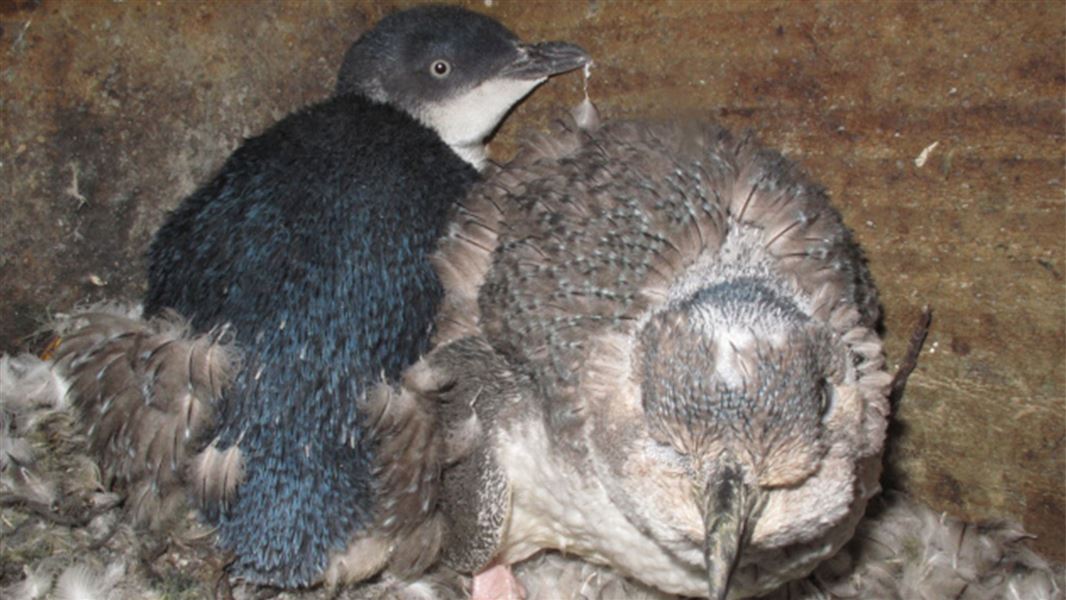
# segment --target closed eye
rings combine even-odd
[[[649,438],[647,444],[647,456],[659,464],[674,469],[677,475],[684,475],[690,477],[694,476],[694,470],[690,456],[677,451],[672,445]]]
[[[834,394],[833,387],[827,379],[824,378],[820,380],[818,387],[819,401],[819,417],[823,418],[828,413],[832,406],[832,401]]]

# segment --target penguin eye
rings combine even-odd
[[[433,76],[439,78],[443,78],[448,76],[451,70],[450,64],[444,60],[435,60],[430,67],[430,71]]]
[[[831,384],[827,379],[823,378],[819,383],[819,388],[818,392],[819,396],[819,415],[824,417],[830,408],[833,392]]]

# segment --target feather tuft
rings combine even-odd
[[[188,322],[171,312],[147,321],[129,316],[128,309],[119,308],[76,315],[64,327],[68,331],[56,355],[56,368],[70,383],[70,397],[80,413],[90,446],[100,462],[105,480],[130,490],[129,510],[139,522],[164,523],[181,504],[189,464],[202,436],[209,430],[215,405],[239,368],[239,359],[226,327],[191,336]],[[229,497],[235,485],[233,466],[239,457],[229,455],[220,463],[229,467],[219,485],[210,491]]]
[[[377,457],[376,474],[379,490],[377,525],[381,534],[395,539],[389,570],[404,576],[412,576],[426,569],[436,558],[440,548],[443,525],[436,514],[441,474],[446,458],[445,435],[439,425],[435,409],[425,396],[406,387],[393,387],[383,382],[367,393],[360,412],[366,415]]]
[[[0,406],[5,410],[14,412],[36,407],[63,408],[67,391],[67,382],[53,370],[52,363],[29,354],[10,356],[5,354],[0,357]]]
[[[388,561],[391,551],[388,540],[380,537],[373,536],[358,538],[351,542],[344,552],[336,553],[331,556],[322,577],[324,583],[327,588],[332,589],[364,580],[378,573]]]
[[[240,448],[235,445],[222,450],[217,447],[217,439],[192,459],[190,478],[197,498],[202,506],[219,504],[227,505],[232,501],[237,488],[242,481],[244,476]]]
[[[36,600],[44,597],[52,589],[52,577],[43,570],[24,565],[23,569],[25,577],[20,581],[2,589],[0,596],[12,600]]]
[[[59,577],[56,584],[55,597],[59,600],[107,600],[110,587],[107,584],[106,580],[89,567],[82,564],[76,564],[67,568]]]

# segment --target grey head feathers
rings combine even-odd
[[[581,48],[565,42],[522,43],[512,32],[491,18],[456,7],[442,6],[422,6],[386,17],[349,49],[339,75],[336,90],[338,94],[358,93],[402,109],[436,131],[458,155],[480,170],[485,162],[484,142],[514,105],[550,76],[580,67],[591,60]]]
[[[484,440],[507,484],[510,516],[502,532],[486,532],[482,539],[498,539],[496,560],[515,561],[550,547],[605,564],[664,592],[718,598],[756,595],[806,573],[848,539],[878,481],[889,385],[880,339],[873,328],[879,317],[876,291],[858,246],[822,190],[779,154],[761,148],[750,136],[736,138],[718,126],[696,122],[617,122],[588,127],[565,121],[556,134],[535,138],[513,163],[496,172],[461,204],[435,261],[447,290],[437,338],[441,360],[427,359],[459,380],[506,377],[520,390],[521,402],[481,393],[474,409],[492,411],[494,424]],[[493,374],[472,365],[456,367],[454,346],[465,336],[482,337],[507,366]]]

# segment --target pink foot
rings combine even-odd
[[[475,575],[472,583],[471,600],[525,600],[525,591],[521,585],[514,576],[509,565],[496,564]]]

